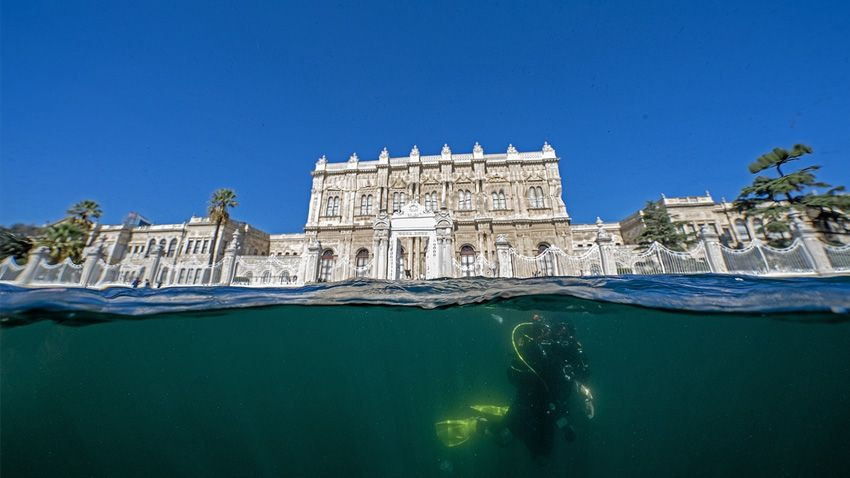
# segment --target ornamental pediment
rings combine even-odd
[[[533,171],[527,175],[525,179],[525,181],[529,182],[540,181],[544,181],[544,178],[540,176],[537,172]]]
[[[406,188],[409,184],[403,179],[399,177],[398,177],[391,183],[391,187],[396,188]]]
[[[460,184],[465,183],[472,183],[473,181],[470,177],[464,174],[464,175],[459,176],[454,182]]]
[[[439,183],[438,179],[434,176],[428,175],[421,178],[421,184],[425,184],[430,185],[439,184]]]
[[[508,180],[502,175],[498,173],[492,173],[487,175],[487,182],[494,183],[501,183],[508,182]]]

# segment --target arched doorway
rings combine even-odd
[[[332,279],[333,271],[335,263],[335,256],[333,250],[327,248],[322,254],[320,262],[320,267],[319,282],[328,282]]]
[[[465,245],[461,247],[460,253],[461,275],[463,277],[472,277],[475,273],[475,249],[470,245]]]

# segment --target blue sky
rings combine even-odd
[[[311,169],[323,153],[332,161],[345,161],[352,152],[372,160],[385,145],[393,155],[404,155],[417,143],[424,154],[436,154],[445,142],[457,152],[468,152],[476,140],[488,151],[504,151],[510,142],[522,150],[538,149],[547,139],[558,151],[568,211],[576,222],[621,219],[653,197],[703,193],[732,198],[750,179],[745,165],[773,147],[805,142],[813,147],[825,181],[850,186],[850,8],[849,2],[406,2],[368,3],[274,2],[94,2],[26,0],[2,2],[0,113],[0,224],[52,221],[77,199],[92,198],[102,203],[105,222],[114,223],[133,210],[157,222],[180,222],[203,211],[210,192],[219,187],[235,188],[241,203],[233,215],[269,232],[300,232],[306,219]]]

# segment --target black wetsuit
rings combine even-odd
[[[550,455],[558,420],[565,419],[568,412],[567,401],[577,381],[581,383],[588,377],[588,367],[583,357],[581,345],[576,339],[568,324],[538,321],[517,329],[515,336],[516,346],[521,358],[515,354],[508,369],[509,380],[516,388],[516,394],[505,417],[504,423],[514,436],[522,440],[534,456]]]

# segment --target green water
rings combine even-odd
[[[410,308],[289,306],[123,320],[77,327],[46,321],[0,330],[0,438],[2,477],[303,476],[847,476],[850,459],[850,322],[823,323],[818,316],[763,317],[740,315],[683,314],[570,299],[544,301],[528,298],[505,303],[427,310]],[[469,416],[466,406],[475,403],[508,404],[514,391],[507,379],[511,327],[538,310],[552,318],[569,317],[589,360],[598,416],[591,420],[575,419],[576,441],[568,444],[559,436],[550,459],[534,461],[520,441],[500,447],[485,437],[450,450],[443,447],[434,434],[434,421]]]

